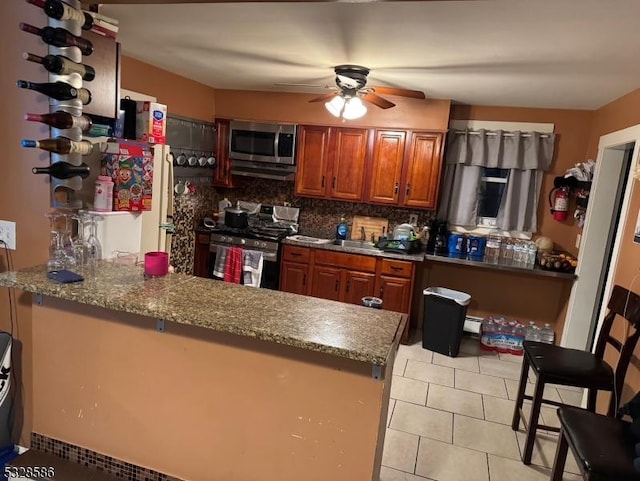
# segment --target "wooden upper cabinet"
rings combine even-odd
[[[231,162],[229,158],[229,147],[230,125],[229,121],[220,119],[215,121],[216,137],[216,166],[214,170],[214,177],[213,182],[215,186],[230,187],[232,186],[231,172]]]
[[[327,194],[329,182],[327,178],[328,170],[329,134],[331,128],[320,126],[310,126],[302,125],[298,128],[297,151],[297,169],[295,185],[296,195],[316,197],[323,197]]]
[[[443,134],[439,133],[419,132],[413,132],[411,135],[406,166],[405,184],[402,194],[402,205],[408,207],[431,209],[436,208],[441,169],[441,154]]]
[[[404,151],[406,132],[402,131],[395,131],[377,130],[375,134],[375,138],[372,163],[368,193],[365,197],[365,201],[386,204],[397,204],[399,200],[399,195],[401,178],[404,155]]]
[[[329,196],[334,199],[354,201],[361,201],[363,197],[363,188],[367,147],[368,131],[364,129],[335,128],[332,132],[331,146],[329,150],[329,156],[331,167],[331,186],[329,192]]]

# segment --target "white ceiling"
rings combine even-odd
[[[275,83],[334,84],[333,66],[345,63],[359,64],[371,68],[368,84],[422,90],[428,97],[449,99],[466,104],[591,109],[598,108],[640,86],[640,0],[504,0],[500,1],[454,1],[359,3],[232,3],[162,5],[104,5],[102,12],[120,20],[119,40],[125,54],[216,88],[317,93],[327,93],[321,88],[281,87]]]

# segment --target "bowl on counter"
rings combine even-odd
[[[382,308],[382,303],[383,303],[382,299],[376,297],[370,296],[366,296],[361,299],[362,303],[363,306],[380,309]]]
[[[538,254],[538,264],[540,268],[551,271],[569,273],[574,273],[577,265],[577,260],[574,256],[567,252],[549,251],[543,251]]]

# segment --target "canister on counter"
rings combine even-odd
[[[471,260],[475,260],[482,261],[485,253],[486,237],[482,236],[472,235],[466,236],[466,257]]]
[[[502,240],[502,237],[495,233],[490,233],[487,237],[485,251],[484,261],[491,264],[498,264],[500,260],[500,252]]]

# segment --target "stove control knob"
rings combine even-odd
[[[246,241],[245,239],[241,239],[240,242],[240,243],[244,245],[245,243],[246,245]]]
[[[260,247],[265,248],[267,247],[267,243],[266,242],[262,242],[260,246]]]

